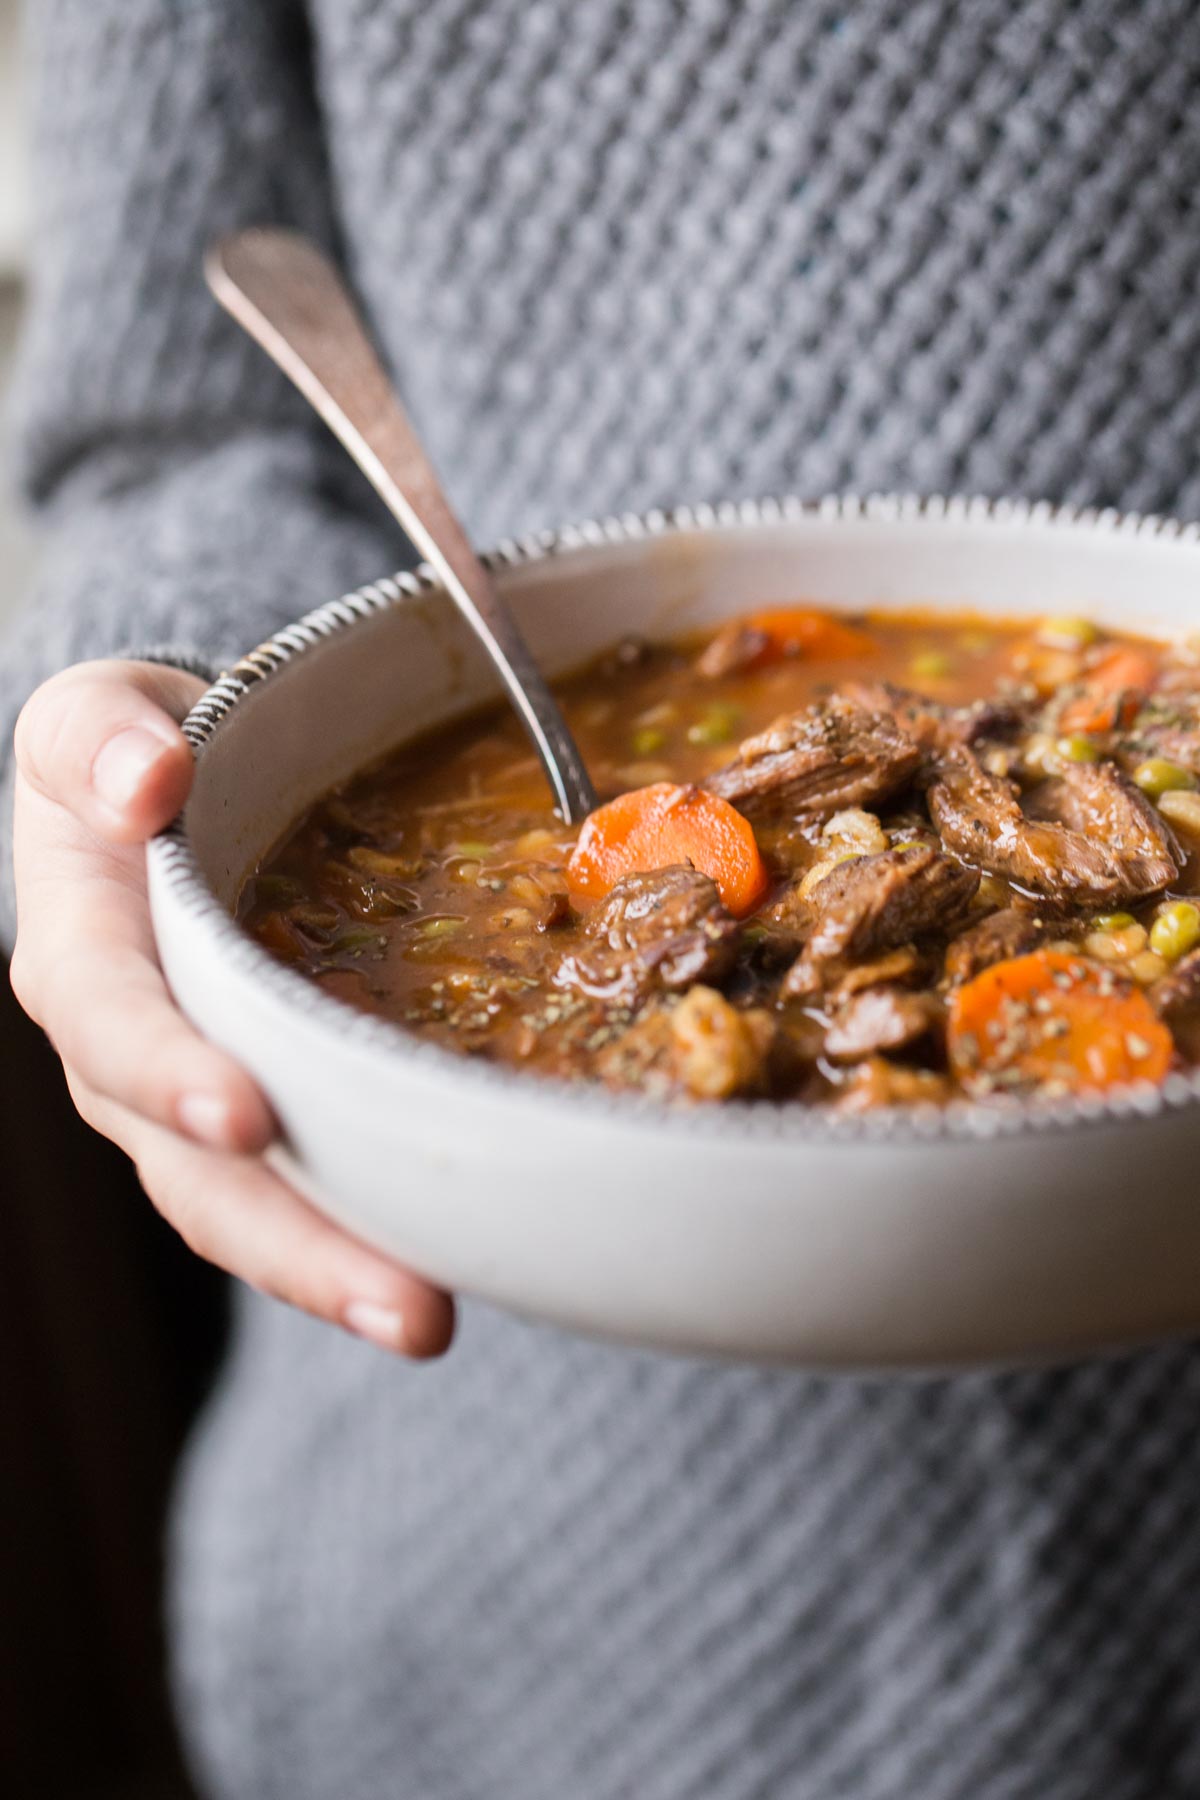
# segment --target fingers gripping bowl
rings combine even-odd
[[[338,1220],[436,1280],[577,1329],[697,1353],[842,1366],[938,1366],[1065,1355],[1152,1339],[1200,1327],[1200,1209],[1190,1176],[1200,1137],[1196,1076],[1174,1072],[1159,1084],[997,1108],[970,1102],[854,1114],[764,1101],[706,1108],[538,1078],[464,1058],[341,1003],[274,959],[232,919],[244,880],[315,799],[409,737],[467,713],[491,693],[487,669],[436,587],[417,576],[383,582],[323,609],[262,647],[210,689],[187,724],[199,763],[187,812],[149,851],[151,902],[165,970],[184,1011],[258,1078],[282,1121],[284,1173]],[[1001,504],[881,501],[765,505],[611,522],[500,550],[492,563],[545,669],[563,674],[631,633],[666,640],[799,597],[833,609],[900,613],[913,607],[1007,618],[1083,613],[1101,625],[1176,640],[1192,631],[1200,588],[1200,536],[1170,524]]]

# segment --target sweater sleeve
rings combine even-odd
[[[168,644],[191,666],[221,664],[251,647],[284,621],[402,561],[404,545],[297,394],[213,303],[200,275],[204,247],[219,233],[250,222],[290,222],[336,250],[330,186],[300,0],[86,0],[40,0],[29,12],[35,214],[30,306],[16,386],[14,442],[18,476],[43,537],[36,586],[0,654],[0,939],[11,942],[11,741],[16,712],[37,683],[74,661]]]

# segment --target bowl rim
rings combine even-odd
[[[884,1108],[853,1116],[787,1101],[729,1101],[713,1106],[603,1088],[599,1083],[531,1073],[461,1055],[336,998],[281,963],[244,931],[211,889],[192,846],[182,812],[147,845],[147,856],[165,888],[227,968],[256,980],[274,999],[336,1035],[393,1063],[465,1083],[464,1092],[517,1102],[550,1102],[576,1116],[665,1131],[685,1120],[689,1135],[827,1146],[931,1145],[1076,1131],[1100,1125],[1147,1123],[1200,1101],[1200,1071],[1172,1074],[1161,1085],[1132,1085],[1105,1099],[1085,1096],[1032,1102],[1002,1099]],[[772,527],[798,521],[1013,525],[1087,530],[1108,536],[1200,544],[1200,525],[1163,516],[1021,498],[870,493],[755,499],[608,515],[502,542],[481,557],[491,571],[546,561],[584,550],[696,532]],[[297,658],[376,614],[446,590],[429,564],[380,578],[311,610],[264,641],[215,678],[181,726],[197,763],[243,699]]]

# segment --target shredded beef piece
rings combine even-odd
[[[556,929],[569,921],[571,914],[569,898],[566,892],[561,890],[554,890],[548,894],[540,906],[536,916],[536,928],[540,933]]]
[[[894,1051],[911,1046],[943,1024],[943,1007],[936,996],[926,991],[911,991],[892,984],[868,988],[853,997],[835,1014],[825,1038],[824,1053],[833,1062],[854,1062],[877,1053]]]
[[[955,938],[947,948],[944,967],[947,980],[955,985],[965,982],[997,962],[1021,955],[1035,948],[1045,933],[1045,925],[1034,912],[1012,905],[990,915]]]
[[[697,672],[706,678],[715,679],[752,667],[770,646],[771,639],[767,632],[734,619],[721,629],[705,648],[696,662]]]
[[[824,992],[827,984],[837,984],[844,976],[849,966],[844,959],[815,960],[802,953],[786,973],[780,988],[780,998],[787,1000],[817,1000]]]
[[[1069,765],[1060,776],[1042,783],[1027,796],[1025,809],[1029,817],[1056,821],[1078,834],[1096,834],[1116,856],[1128,862],[1144,858],[1154,862],[1177,864],[1183,858],[1169,826],[1145,795],[1111,762]],[[1164,886],[1177,872],[1173,866],[1154,886]]]
[[[853,1077],[842,1090],[835,1107],[839,1112],[858,1113],[889,1106],[942,1105],[951,1097],[952,1090],[946,1078],[934,1072],[891,1063],[882,1057],[873,1057],[856,1068]]]
[[[839,958],[811,961],[797,960],[790,971],[784,998],[820,998],[825,1002],[837,1004],[868,988],[891,983],[911,985],[930,974],[930,958],[909,944],[863,962]]]
[[[1160,890],[1175,878],[1181,858],[1170,829],[1142,794],[1110,763],[1070,765],[1031,800],[1031,810],[1054,815],[1049,819],[1034,819],[1021,810],[1017,789],[1004,779],[987,774],[969,751],[960,749],[940,756],[937,779],[928,792],[929,809],[946,847],[969,863],[1008,878],[1026,890],[1056,898],[1109,903],[1131,900]]]
[[[650,1092],[682,1091],[698,1099],[727,1099],[739,1094],[767,1092],[775,1025],[771,1015],[762,1009],[737,1009],[713,989],[700,985],[692,987],[681,1000],[654,1002],[616,1041],[602,1050],[595,1063],[596,1073],[611,1086],[640,1088]]]
[[[870,711],[837,695],[779,719],[761,733],[743,742],[734,761],[708,778],[704,786],[745,812],[819,815],[854,806],[867,806],[897,792],[916,776],[922,752],[885,713]]]
[[[965,707],[952,707],[891,682],[855,680],[844,685],[843,693],[856,704],[894,718],[904,732],[927,751],[973,745],[985,739],[1000,740],[1011,738],[1028,722],[1015,702],[992,699],[978,700]]]
[[[923,971],[926,962],[910,944],[886,953],[868,962],[850,964],[838,978],[833,993],[833,999],[843,1001],[866,989],[888,983],[902,983],[914,981]]]
[[[865,853],[861,856],[849,855],[833,865],[815,886],[810,886],[813,869],[804,870],[796,874],[769,909],[763,913],[762,920],[776,945],[789,947],[793,953],[804,943],[811,932],[818,916],[816,890],[837,873],[844,878],[854,863],[865,859]]]
[[[1149,988],[1148,997],[1158,1013],[1165,1019],[1200,1007],[1200,948],[1191,951],[1181,958],[1178,963]]]
[[[960,921],[979,885],[979,874],[930,846],[920,845],[852,859],[834,868],[801,902],[808,937],[802,954],[785,979],[781,992],[785,998],[801,998],[820,990],[830,976],[842,976],[846,962],[868,958],[911,942],[934,929],[945,930]],[[792,912],[799,922],[799,907]]]
[[[624,877],[588,917],[583,932],[595,943],[565,956],[555,976],[555,984],[602,998],[626,1001],[656,991],[678,991],[696,982],[722,980],[735,962],[739,926],[723,905],[711,878],[689,867],[678,866]]]

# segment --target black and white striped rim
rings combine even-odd
[[[149,846],[164,881],[226,964],[255,979],[295,1013],[306,1015],[343,1040],[355,1041],[397,1064],[437,1071],[463,1084],[465,1102],[473,1089],[506,1093],[512,1103],[553,1099],[560,1108],[594,1116],[597,1112],[650,1128],[679,1124],[681,1107],[634,1094],[613,1093],[592,1083],[556,1080],[466,1058],[337,1000],[280,963],[238,926],[208,886],[180,816]],[[565,556],[586,548],[637,542],[683,532],[772,526],[799,519],[1014,523],[1088,528],[1107,535],[1200,544],[1200,526],[1160,517],[1013,499],[871,495],[835,496],[812,502],[793,497],[681,508],[605,518],[502,543],[482,558],[492,570]],[[687,1129],[723,1137],[866,1145],[990,1139],[1106,1123],[1148,1121],[1200,1100],[1200,1072],[1171,1076],[1160,1086],[1128,1089],[1110,1098],[980,1104],[964,1101],[848,1116],[792,1103],[742,1102],[686,1107]],[[427,564],[376,581],[313,611],[267,640],[216,680],[191,711],[182,727],[198,760],[247,692],[293,660],[376,613],[443,590]]]

